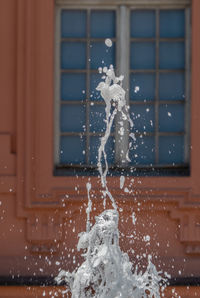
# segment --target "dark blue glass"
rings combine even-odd
[[[130,63],[131,69],[155,69],[155,43],[153,42],[132,42],[131,44]]]
[[[184,100],[185,96],[185,80],[184,73],[160,73],[159,80],[159,96],[160,100]]]
[[[90,78],[90,99],[91,101],[95,101],[98,100],[103,101],[103,97],[102,99],[100,92],[96,90],[96,88],[100,82],[105,81],[102,78],[104,74],[95,73],[91,73]]]
[[[168,104],[164,105],[160,105],[159,110],[159,130],[162,132],[183,132],[184,130],[184,124],[185,120],[184,113],[184,105],[180,104]]]
[[[104,121],[105,117],[105,106],[104,106],[95,105],[90,107],[90,131],[93,132],[104,132],[106,126]]]
[[[184,69],[185,65],[185,46],[184,42],[160,42],[159,55],[159,65],[160,69]]]
[[[131,74],[130,77],[130,99],[138,101],[139,100],[154,100],[155,98],[155,75],[153,74],[148,74],[142,73],[140,74]],[[139,91],[138,92],[136,87],[139,87]]]
[[[185,13],[184,9],[180,10],[161,10],[160,13],[160,37],[163,38],[181,38],[185,36]]]
[[[86,76],[87,75],[83,74],[63,73],[61,76],[61,100],[85,100],[86,94],[85,95],[86,85]]]
[[[134,124],[133,131],[134,132],[152,132],[154,131],[155,119],[155,109],[153,105],[131,105],[130,108],[130,116]]]
[[[100,144],[100,137],[98,137],[94,136],[96,137],[90,137],[90,164],[95,165],[97,164],[98,160],[98,151]],[[107,160],[108,164],[113,164],[114,162],[114,138],[110,136],[107,142],[105,147],[105,151],[107,155]],[[105,164],[103,157],[102,159],[102,164]]]
[[[131,13],[131,37],[138,38],[150,38],[155,37],[156,27],[155,22],[156,24],[155,17],[155,10],[133,10]]]
[[[90,26],[91,30],[91,37],[94,38],[110,38],[115,37],[115,20],[116,22],[115,15],[115,11],[103,10],[105,11],[99,10],[92,10],[91,15],[91,22]]]
[[[182,136],[161,136],[159,139],[159,163],[162,164],[180,164],[184,163],[184,137]]]
[[[83,105],[67,105],[63,104],[62,106],[61,104],[60,119],[60,126],[61,132],[83,132],[84,130],[84,126],[86,121],[86,117],[85,106]]]
[[[105,132],[106,126],[106,124],[104,120],[106,119],[105,106],[103,105],[92,105],[94,106],[90,106],[90,132]],[[113,120],[113,124],[111,128],[111,131],[114,131],[114,127],[115,125]],[[113,112],[111,108],[111,113]]]
[[[99,69],[97,68],[107,66],[108,68],[111,64],[114,65],[115,65],[115,43],[113,43],[112,47],[108,48],[105,44],[104,42],[92,42],[90,46],[90,55],[91,59],[90,63],[91,69]]]
[[[61,15],[61,35],[63,38],[67,38],[71,37],[76,38],[86,37],[86,11],[82,10],[62,10]]]
[[[73,136],[62,136],[60,142],[60,163],[63,164],[84,164],[85,162],[85,148],[86,144],[85,137]]]
[[[137,137],[135,143],[131,138],[131,145],[132,143],[129,153],[129,157],[131,161],[130,164],[135,165],[147,165],[154,164],[155,162],[155,138],[153,137],[141,136],[143,137]]]
[[[78,42],[63,42],[61,45],[61,68],[64,69],[85,69],[86,67],[86,43]]]

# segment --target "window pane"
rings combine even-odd
[[[171,105],[169,104],[167,105],[161,105],[159,108],[159,130],[162,132],[184,132],[184,124],[185,120],[184,113],[184,105],[180,104]]]
[[[108,48],[105,44],[104,42],[92,42],[90,47],[91,57],[91,68],[93,69],[97,69],[100,67],[109,66],[112,65],[110,64],[115,65],[115,44],[113,43],[112,47]]]
[[[60,116],[60,120],[61,132],[83,132],[86,119],[85,112],[85,106],[83,105],[62,105],[61,107]]]
[[[90,106],[90,132],[105,132],[106,126],[106,124],[104,120],[106,118],[105,107],[104,105],[93,105],[95,106]],[[111,132],[115,131],[114,130],[114,120],[112,125]],[[112,114],[112,109],[111,112]]]
[[[64,69],[85,69],[86,67],[86,44],[81,42],[63,42],[61,45],[61,68]]]
[[[160,45],[159,52],[160,68],[163,69],[184,69],[185,65],[185,47],[184,42],[161,42]]]
[[[164,137],[166,136],[161,136],[159,139],[159,163],[164,164],[180,164],[184,162],[184,137],[182,136],[170,136]]]
[[[103,97],[102,99],[100,92],[96,90],[97,85],[103,80],[101,79],[103,75],[98,73],[92,73],[90,76],[90,97],[91,101],[93,101],[98,100],[103,101]]]
[[[63,73],[61,77],[61,99],[64,100],[84,100],[86,95],[85,96],[86,84],[86,75],[84,74],[77,74],[67,73]]]
[[[82,138],[77,136],[71,136],[69,137],[63,136],[61,137],[60,146],[60,163],[73,164],[84,164],[85,162],[85,139],[83,136]]]
[[[62,10],[61,15],[61,35],[63,38],[68,37],[72,37],[76,38],[81,37],[86,37],[86,11],[82,10]]]
[[[155,162],[155,138],[153,137],[147,137],[143,136],[141,137],[137,137],[136,141],[132,145],[129,152],[129,157],[131,161],[131,164],[136,165],[147,165],[154,164]]]
[[[91,32],[91,37],[94,38],[106,38],[111,37],[109,38],[115,37],[115,12],[113,11],[103,11],[99,10],[101,11],[92,11],[91,14],[91,26],[90,24]]]
[[[185,35],[185,11],[183,10],[161,10],[160,13],[160,37],[166,37],[171,38],[184,37]]]
[[[90,164],[97,165],[98,159],[98,149],[100,145],[100,137],[90,137]],[[108,164],[113,164],[114,162],[114,139],[113,137],[109,137],[107,144],[106,143],[105,149],[107,156],[107,160]],[[102,164],[104,164],[104,160],[102,158]]]
[[[131,56],[130,61],[131,65],[131,69],[155,69],[155,43],[151,42],[132,42],[131,45]]]
[[[131,12],[131,37],[133,37],[137,38],[137,37],[142,38],[149,37],[147,38],[155,37],[155,30],[156,32],[155,25],[155,11],[153,10],[135,10]]]
[[[134,124],[133,131],[136,132],[152,132],[154,131],[155,113],[155,109],[153,105],[131,105],[130,107],[131,119],[132,119]]]
[[[154,100],[155,98],[155,75],[153,74],[147,74],[141,73],[143,74],[131,74],[130,79],[130,99],[133,100]],[[139,91],[138,92],[136,87],[139,87]]]
[[[185,88],[184,83],[185,85],[184,73],[167,73],[165,74],[160,74],[159,79],[159,94],[160,100],[184,100],[185,96],[184,91],[185,93]]]
[[[95,105],[90,107],[90,131],[93,132],[101,132],[105,131],[105,128],[106,126],[104,121],[105,117],[105,106],[97,106]]]

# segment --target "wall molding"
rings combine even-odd
[[[191,4],[191,0],[122,0],[108,0],[110,1],[104,0],[81,0],[83,1],[77,0],[73,1],[71,0],[54,0],[57,5],[84,5],[92,5],[92,6],[96,5],[100,6],[121,5],[128,5],[136,7],[142,7],[144,8],[145,6],[149,7],[153,6],[166,7],[179,7],[189,5]]]
[[[65,210],[72,207],[72,214],[78,212],[80,205],[87,202],[87,194],[85,185],[89,177],[53,177],[53,149],[54,133],[53,129],[54,105],[53,79],[54,65],[54,35],[54,0],[19,0],[18,4],[17,17],[17,138],[17,178],[16,182],[17,202],[17,217],[25,218],[27,226],[27,240],[30,244],[31,253],[49,253],[52,248],[56,254],[58,250],[56,243],[62,242],[62,221],[65,216]],[[118,178],[108,178],[109,187],[117,201],[125,201],[128,208],[137,204],[137,200],[141,200],[143,210],[149,211],[153,209],[168,212],[171,218],[180,221],[180,241],[184,244],[186,254],[200,254],[200,235],[199,231],[200,213],[200,186],[199,179],[200,165],[198,140],[200,127],[198,102],[200,95],[199,83],[197,79],[193,81],[192,89],[198,91],[193,93],[193,106],[194,114],[192,125],[192,172],[190,177],[166,177],[136,178],[131,187],[134,191],[130,194],[122,193],[119,187]],[[200,48],[200,37],[196,35],[193,40],[193,54],[197,74],[199,71],[200,59],[199,51],[195,50]],[[193,0],[193,22],[200,25],[199,15],[195,12],[200,10],[200,1]],[[92,186],[97,199],[101,195],[98,177],[91,177]],[[127,178],[127,187],[132,178]],[[56,1],[62,3],[67,1]]]

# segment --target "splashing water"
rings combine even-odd
[[[108,190],[106,178],[107,177],[108,169],[107,156],[105,150],[105,146],[107,142],[110,135],[112,125],[115,117],[117,113],[121,113],[122,119],[124,120],[128,120],[131,127],[133,126],[133,123],[129,116],[128,110],[128,106],[126,104],[125,96],[125,92],[122,86],[123,76],[116,77],[112,64],[109,69],[106,67],[103,68],[103,72],[105,73],[105,82],[100,82],[96,89],[96,90],[100,91],[101,95],[105,102],[106,106],[105,110],[106,114],[106,118],[105,120],[106,126],[106,130],[104,135],[101,139],[100,146],[98,150],[98,165],[97,163],[99,174],[100,172],[102,186],[105,190],[103,194],[105,198],[104,203],[104,208],[106,203],[106,196],[109,197],[115,210],[117,209],[116,203],[109,190]],[[120,126],[119,133],[123,134],[124,129],[123,128],[123,121],[120,121]],[[105,163],[105,170],[103,170],[102,163],[102,158]],[[100,73],[102,70],[100,68]],[[111,108],[115,108],[112,110]]]
[[[100,82],[96,89],[101,93],[106,105],[105,112],[106,110],[106,130],[104,135],[101,139],[100,146],[98,150],[98,170],[100,174],[104,197],[104,208],[106,205],[107,196],[112,202],[113,209],[105,211],[96,217],[96,221],[92,228],[90,228],[90,214],[92,207],[92,202],[90,196],[91,184],[88,182],[86,186],[88,195],[88,206],[86,210],[87,215],[86,232],[82,232],[79,236],[79,241],[77,246],[78,252],[81,248],[85,253],[82,255],[85,259],[81,266],[72,273],[62,270],[56,278],[57,283],[65,282],[72,294],[72,298],[130,298],[134,297],[138,298],[149,297],[156,298],[160,297],[160,288],[159,284],[163,279],[151,261],[151,257],[149,255],[147,268],[144,273],[138,272],[138,268],[133,269],[133,264],[130,262],[127,254],[121,251],[119,244],[119,239],[118,224],[119,216],[116,203],[108,188],[106,179],[108,171],[107,154],[106,156],[105,146],[108,140],[114,119],[117,113],[121,113],[123,120],[128,120],[132,128],[133,124],[129,116],[128,109],[125,99],[125,92],[122,86],[123,76],[116,77],[114,72],[113,65],[108,68],[100,69],[100,71],[105,73],[104,81]],[[124,177],[121,177],[120,183],[120,187],[123,188],[124,182]],[[136,138],[132,132],[129,137]],[[104,160],[105,168],[101,165]],[[134,215],[133,220],[135,224],[136,219]],[[121,122],[121,128],[123,128],[123,122]]]

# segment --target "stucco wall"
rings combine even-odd
[[[85,185],[88,177],[53,177],[53,105],[54,21],[54,5],[53,0],[0,0],[0,7],[0,149],[0,276],[6,276],[55,275],[62,268],[72,269],[82,260],[75,248],[78,238],[78,233],[85,229],[87,196]],[[200,186],[199,179],[200,161],[199,157],[200,143],[199,135],[200,125],[199,117],[200,113],[200,86],[199,82],[200,72],[200,23],[199,19],[200,9],[200,4],[199,0],[193,0],[192,31],[192,95],[191,140],[192,144],[191,159],[191,177],[172,177],[136,178],[131,187],[133,191],[133,195],[128,195],[122,192],[119,187],[119,177],[108,179],[109,186],[122,210],[120,226],[122,248],[128,251],[132,260],[136,254],[151,253],[158,268],[166,270],[174,277],[184,277],[199,276],[200,260],[199,256],[200,252]],[[102,210],[102,204],[100,200],[99,183],[98,178],[92,176],[91,180],[96,208],[93,216]],[[136,227],[132,223],[131,216],[133,211],[137,213]],[[134,241],[126,236],[132,234],[135,229],[137,236]],[[150,235],[151,240],[149,245],[142,239],[146,235]],[[126,178],[126,187],[131,183],[131,178]]]

